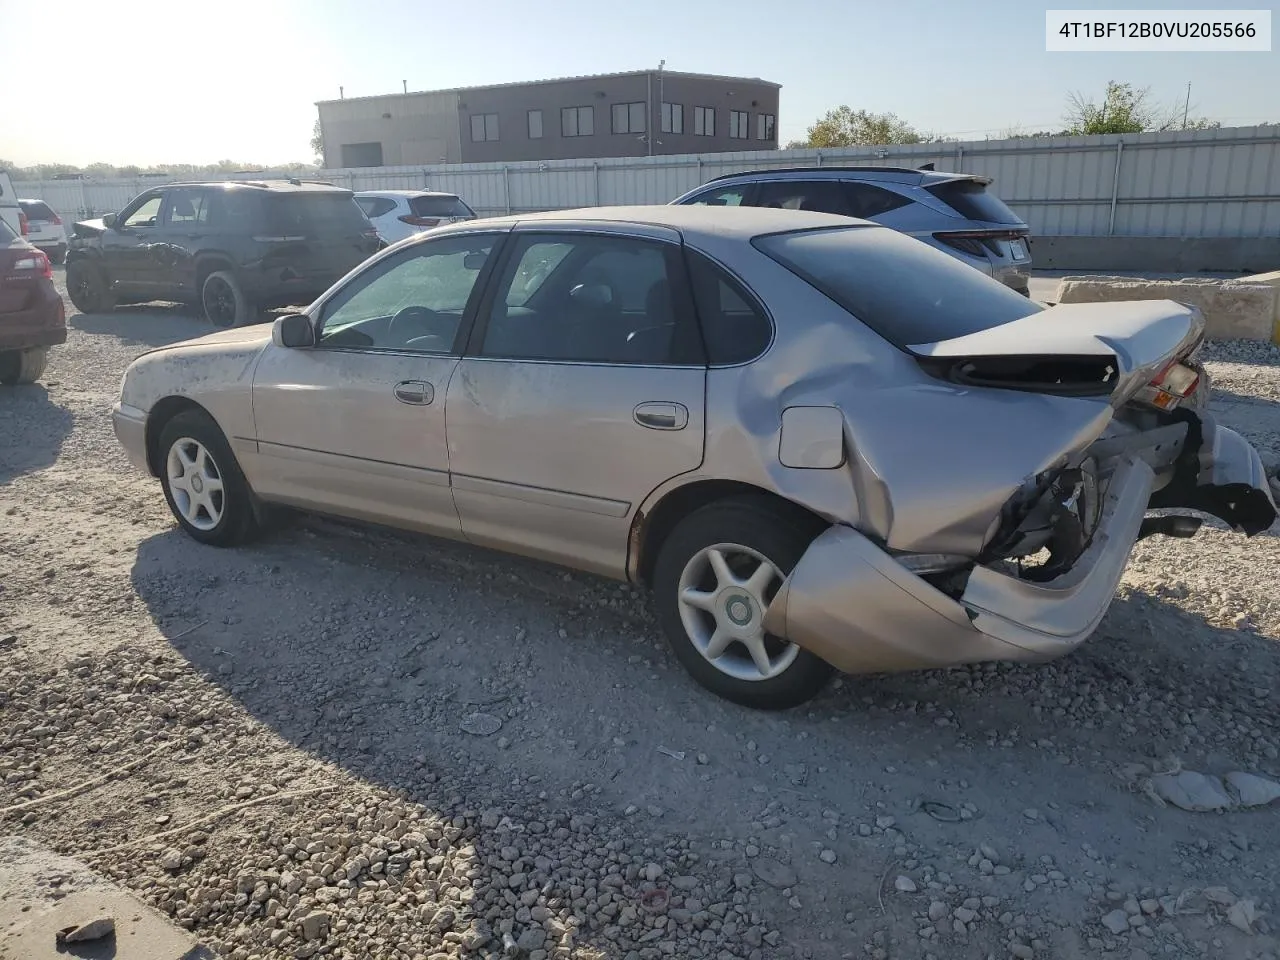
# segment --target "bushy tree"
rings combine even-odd
[[[842,105],[830,111],[808,128],[806,140],[789,142],[788,148],[825,148],[868,145],[911,144],[922,142],[928,138],[892,113],[874,113],[864,110],[854,110],[847,105]]]

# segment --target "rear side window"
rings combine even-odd
[[[710,364],[714,366],[747,363],[764,353],[772,339],[772,325],[768,316],[741,284],[710,259],[688,249],[688,264],[695,302]]]
[[[210,211],[209,220],[215,226],[228,233],[252,234],[260,228],[258,217],[261,194],[251,188],[234,187],[211,190],[209,194]]]
[[[690,200],[686,201],[686,205],[735,206],[743,205],[745,197],[750,185],[745,183],[733,186],[719,188],[702,193]]]
[[[50,221],[54,220],[56,215],[48,205],[42,201],[20,201],[20,207],[27,216],[29,220],[35,220]]]
[[[752,245],[815,287],[889,342],[901,348],[963,336],[1007,323],[1043,310],[1041,306],[977,270],[906,235],[881,227],[853,227],[795,232],[755,237]]]
[[[17,239],[17,235],[8,225],[6,221],[0,218],[0,243],[10,243]]]
[[[1006,224],[1022,224],[1021,219],[1002,201],[988,190],[984,184],[971,180],[952,180],[928,186],[927,190],[962,216],[968,219]]]
[[[368,219],[349,193],[306,192],[302,193],[268,196],[267,201],[267,213],[269,228],[273,233],[282,236],[300,236],[309,237],[359,234],[369,228]]]
[[[474,217],[474,213],[465,203],[455,196],[420,196],[410,198],[409,203],[414,215],[420,217]]]
[[[845,185],[852,216],[865,219],[871,219],[914,202],[908,198],[881,187],[859,182],[850,182]]]
[[[396,201],[392,199],[383,197],[357,197],[356,202],[369,218],[380,217],[390,212],[396,208]]]

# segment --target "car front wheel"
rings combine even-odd
[[[186,532],[200,542],[217,546],[232,546],[251,540],[259,531],[249,486],[221,430],[209,415],[199,410],[190,410],[174,416],[162,428],[159,441],[161,478],[164,494],[172,513]]]
[[[653,579],[658,617],[678,660],[702,686],[731,701],[758,709],[783,709],[796,706],[815,696],[829,680],[834,669],[819,657],[782,638],[766,633],[763,624],[766,612],[781,585],[818,532],[814,524],[797,518],[762,497],[720,501],[693,512],[678,525],[660,548]]]
[[[105,312],[116,305],[103,272],[96,263],[79,260],[68,265],[66,280],[69,296],[73,304],[81,313],[90,314]]]

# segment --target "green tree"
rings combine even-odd
[[[1190,115],[1186,106],[1164,107],[1152,100],[1149,88],[1134,88],[1132,84],[1108,81],[1101,103],[1079,92],[1071,93],[1068,98],[1068,108],[1064,118],[1067,124],[1066,135],[1083,135],[1145,132],[1184,129],[1214,129],[1220,127],[1220,122]]]
[[[808,128],[806,140],[789,142],[788,148],[824,148],[865,145],[910,144],[923,142],[927,138],[893,113],[872,113],[865,110],[854,110],[847,105],[842,105],[830,111]]]
[[[316,160],[317,165],[323,166],[325,162],[325,158],[322,127],[318,117],[313,127],[313,132],[310,141],[310,145]]]

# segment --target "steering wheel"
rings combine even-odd
[[[387,340],[394,344],[399,336],[408,345],[415,340],[428,338],[441,339],[439,332],[441,328],[443,319],[439,313],[427,307],[413,305],[401,309],[389,321],[387,329]]]

